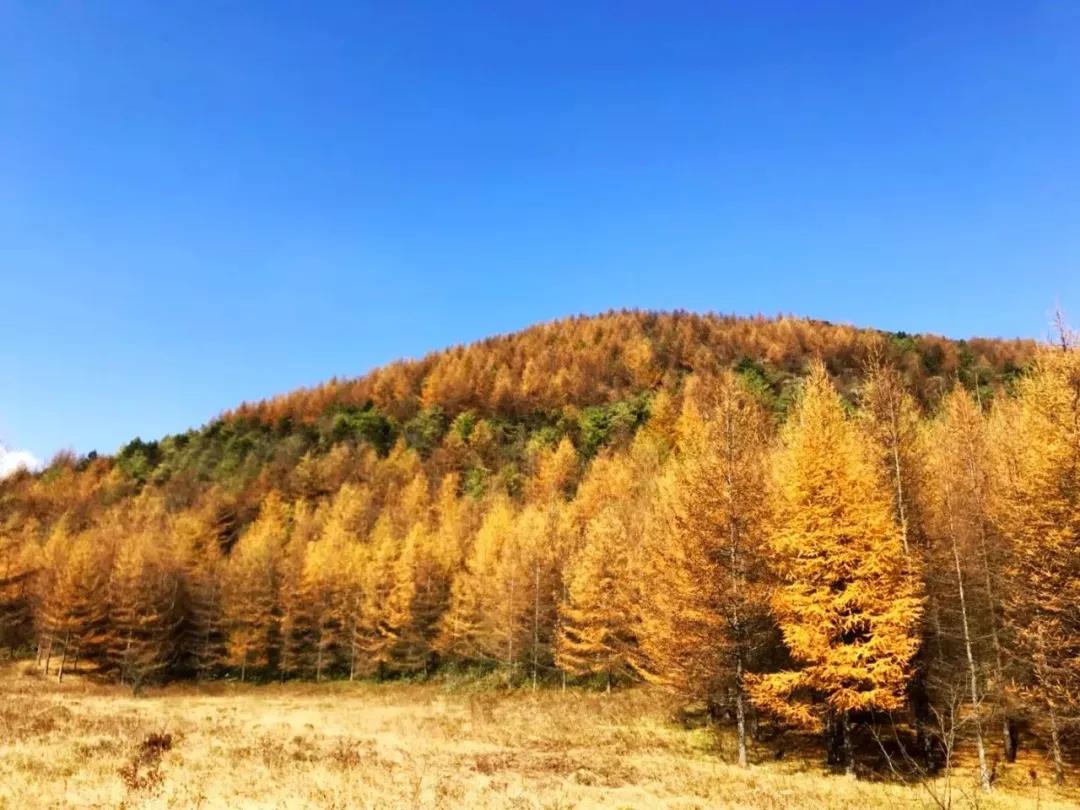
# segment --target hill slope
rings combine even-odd
[[[903,372],[907,385],[929,407],[957,382],[988,395],[1017,376],[1036,351],[1034,341],[981,339],[956,341],[934,336],[884,332],[804,319],[619,311],[592,317],[573,317],[430,354],[419,360],[395,362],[353,380],[337,380],[234,409],[200,429],[149,441],[134,439],[114,457],[58,458],[40,475],[21,474],[0,483],[0,498],[12,519],[32,517],[48,526],[66,511],[83,525],[103,502],[115,503],[149,485],[162,489],[175,509],[193,505],[210,489],[225,494],[234,514],[227,522],[231,534],[248,522],[265,493],[278,488],[291,498],[325,496],[341,482],[340,474],[312,469],[331,456],[340,467],[367,447],[383,458],[396,446],[416,451],[432,481],[451,471],[461,474],[463,486],[475,495],[494,485],[517,493],[538,447],[554,445],[567,435],[585,461],[607,444],[623,444],[647,418],[650,398],[662,390],[677,398],[688,374],[708,378],[725,368],[736,368],[780,415],[788,408],[795,385],[812,358],[822,357],[842,390],[855,399],[868,355],[876,350]]]
[[[876,350],[901,371],[910,390],[929,408],[958,382],[987,396],[1016,377],[1035,354],[1034,341],[982,339],[955,341],[935,336],[885,332],[805,319],[618,311],[592,317],[573,317],[437,352],[418,360],[395,362],[356,379],[337,380],[234,409],[203,427],[156,440],[133,439],[114,457],[58,457],[40,475],[20,474],[0,483],[0,501],[12,522],[31,518],[48,527],[66,512],[76,526],[86,525],[102,507],[135,494],[148,484],[164,493],[173,509],[191,507],[212,490],[227,506],[230,538],[254,517],[257,505],[270,490],[281,490],[289,498],[326,496],[364,467],[391,453],[413,451],[432,482],[451,472],[460,474],[462,488],[475,495],[496,486],[517,495],[539,448],[555,445],[568,436],[585,462],[606,444],[624,445],[648,416],[650,399],[664,391],[678,399],[687,375],[709,378],[724,368],[736,368],[777,414],[783,414],[811,358],[822,358],[842,391],[855,400],[867,357]]]
[[[1070,650],[1080,636],[1076,539],[1080,530],[1080,358],[1065,329],[1058,350],[1023,341],[953,341],[795,319],[621,312],[550,323],[239,408],[196,430],[151,441],[133,440],[112,457],[57,458],[40,474],[21,473],[0,482],[0,644],[14,651],[35,645],[42,670],[78,665],[131,686],[183,677],[332,678],[429,676],[437,670],[492,670],[504,682],[661,683],[736,727],[740,760],[746,760],[748,715],[761,733],[824,732],[829,761],[853,772],[867,766],[883,722],[902,722],[897,754],[924,776],[950,761],[953,742],[976,749],[983,786],[993,780],[981,723],[969,724],[957,700],[1002,719],[1001,756],[1010,761],[1020,738],[1048,753],[1058,779],[1074,755],[1080,668]]]

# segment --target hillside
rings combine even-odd
[[[830,768],[917,780],[948,773],[958,755],[987,791],[1020,754],[1063,781],[1080,748],[1080,355],[1066,329],[1057,349],[1027,341],[950,340],[794,319],[620,312],[551,323],[237,408],[197,430],[153,440],[133,440],[112,457],[58,457],[40,474],[21,473],[0,482],[0,644],[61,681],[73,671],[133,688],[187,679],[293,680],[424,679],[461,672],[507,686],[573,685],[610,690],[645,681],[662,687],[690,714],[735,734],[735,762],[745,765],[754,746],[812,735]]]
[[[135,439],[113,456],[57,457],[43,474],[18,476],[0,483],[0,501],[10,513],[50,524],[67,510],[88,517],[100,504],[134,495],[146,483],[164,491],[173,506],[190,506],[211,488],[225,492],[237,515],[229,520],[232,532],[247,524],[265,493],[278,488],[291,498],[325,496],[344,480],[339,468],[368,447],[384,458],[397,443],[418,453],[432,481],[451,471],[461,475],[463,488],[476,495],[495,486],[517,493],[538,449],[568,436],[585,461],[607,444],[624,444],[647,417],[650,399],[662,390],[678,400],[687,375],[709,378],[731,367],[752,384],[770,408],[782,416],[811,358],[822,357],[842,390],[854,401],[869,353],[877,349],[902,372],[907,385],[928,408],[957,383],[987,395],[1016,378],[1035,353],[1034,341],[978,339],[955,341],[935,336],[888,333],[813,320],[625,311],[590,317],[574,317],[430,354],[420,360],[396,362],[353,380],[336,380],[233,409],[201,428],[158,439]]]

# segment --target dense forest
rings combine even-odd
[[[133,440],[113,456],[61,454],[39,473],[21,472],[0,482],[0,643],[60,678],[75,668],[133,686],[179,678],[302,679],[424,677],[451,670],[490,671],[513,686],[579,683],[607,689],[642,680],[662,685],[738,731],[740,763],[746,764],[747,739],[798,731],[822,734],[829,763],[854,773],[859,752],[876,747],[927,773],[948,764],[956,746],[971,747],[987,790],[998,759],[1011,760],[1021,744],[1045,749],[1059,779],[1080,751],[1080,349],[1064,326],[1058,343],[943,339],[794,319],[634,312],[562,320],[238,408],[199,429],[153,441]]]

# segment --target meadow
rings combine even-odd
[[[665,693],[645,686],[604,692],[553,688],[505,690],[485,681],[287,683],[258,685],[219,682],[150,688],[136,698],[130,690],[71,674],[61,684],[40,674],[31,661],[0,663],[0,808],[59,807],[202,808],[504,808],[830,808],[911,807],[1060,808],[1080,806],[1076,772],[1063,789],[1053,786],[1049,768],[1039,752],[1026,751],[1015,765],[998,769],[993,794],[979,795],[973,772],[961,764],[946,781],[911,782],[867,771],[856,781],[824,771],[819,752],[785,741],[786,757],[776,742],[754,746],[749,770],[733,766],[733,741],[722,732],[680,721],[677,704]]]

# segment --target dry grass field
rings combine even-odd
[[[935,807],[944,794],[943,783],[913,785],[830,776],[816,763],[790,756],[776,762],[768,750],[755,750],[758,764],[746,771],[724,763],[730,744],[707,731],[688,729],[673,721],[673,708],[664,695],[644,688],[605,694],[575,690],[499,691],[481,685],[335,683],[316,685],[255,686],[223,683],[169,687],[134,698],[129,691],[71,676],[61,686],[40,676],[31,663],[0,663],[0,808],[90,807],[339,808],[453,807],[482,808],[810,808]],[[1080,806],[1080,793],[1053,788],[1041,759],[1033,754],[1001,774],[991,798],[977,796],[969,772],[954,773],[953,806],[1056,808]]]

